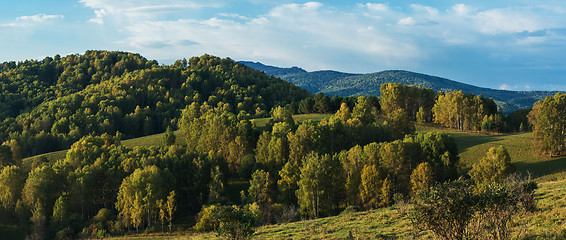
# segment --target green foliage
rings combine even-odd
[[[401,109],[397,109],[387,115],[387,120],[385,124],[389,129],[392,139],[399,139],[403,138],[406,134],[415,134],[415,128],[414,124],[410,122],[410,120],[405,111]]]
[[[377,114],[377,109],[373,106],[368,98],[361,96],[362,97],[358,97],[356,104],[352,112],[352,117],[360,119],[360,120],[364,125],[368,125],[374,122]]]
[[[228,112],[222,109],[230,106],[220,103],[218,107],[213,109],[206,102],[201,106],[195,102],[184,110],[180,122],[180,129],[184,132],[187,145],[190,150],[206,154],[210,152],[217,152],[221,154],[228,164],[231,175],[238,175],[241,160],[247,155],[251,153],[251,146],[253,146],[253,133],[251,129],[251,123],[247,120],[238,121],[236,114]]]
[[[412,187],[411,192],[413,196],[417,196],[419,192],[427,190],[433,185],[434,181],[434,175],[431,168],[429,162],[425,162],[420,164],[414,169],[412,174],[411,175],[411,183]]]
[[[44,210],[42,205],[40,201],[36,201],[34,205],[32,212],[32,216],[30,220],[33,226],[31,233],[28,237],[33,240],[38,240],[47,239],[47,235],[46,224],[47,223]]]
[[[219,222],[219,227],[215,230],[218,236],[225,239],[235,240],[239,240],[250,239],[255,231],[253,227],[255,220],[252,213],[240,207],[236,206],[221,206],[215,217]]]
[[[166,205],[164,206],[166,211],[166,217],[165,217],[168,223],[169,230],[170,234],[172,230],[172,224],[173,216],[177,208],[176,201],[175,203],[175,198],[176,194],[175,191],[171,191],[167,197]]]
[[[400,114],[396,111],[403,110],[410,120],[418,120],[421,122],[430,122],[432,119],[432,109],[434,105],[436,97],[436,93],[432,89],[413,86],[409,86],[398,83],[386,83],[381,84],[380,93],[380,103],[382,110],[386,117],[391,118],[390,114]]]
[[[0,89],[3,93],[0,98],[0,116],[3,121],[0,125],[0,143],[12,139],[20,144],[21,152],[28,156],[68,148],[70,144],[87,135],[115,134],[119,131],[129,138],[152,134],[165,131],[167,127],[176,124],[182,109],[194,102],[201,104],[205,102],[215,107],[220,102],[229,104],[227,110],[235,114],[242,112],[254,113],[258,109],[266,109],[295,102],[312,95],[307,92],[279,79],[273,78],[228,59],[222,59],[206,55],[189,59],[189,65],[158,66],[156,61],[149,61],[136,54],[117,52],[89,51],[82,55],[71,55],[55,60],[48,57],[42,61],[26,61],[7,72],[0,73]],[[43,65],[52,70],[42,73]]]
[[[272,119],[276,122],[284,122],[292,126],[293,125],[295,124],[294,119],[293,121],[292,112],[287,108],[278,106],[272,110]]]
[[[176,137],[174,133],[171,128],[172,127],[167,127],[167,129],[164,135],[163,136],[163,142],[165,146],[170,146],[175,144],[176,142]]]
[[[203,207],[198,216],[198,220],[194,227],[195,230],[200,231],[208,231],[215,230],[218,236],[228,239],[249,239],[254,232],[253,226],[255,219],[252,212],[244,208],[236,206],[231,206],[212,205]]]
[[[255,202],[261,206],[265,206],[273,202],[274,195],[273,192],[274,189],[272,185],[272,180],[269,173],[262,170],[256,170],[252,175],[250,182],[250,186],[248,190],[248,197],[250,202]]]
[[[340,109],[336,112],[335,117],[339,118],[342,122],[347,122],[352,116],[350,109],[347,104],[347,103],[342,102],[340,106]]]
[[[171,175],[167,170],[162,170],[155,166],[148,166],[142,169],[137,169],[129,176],[124,179],[120,187],[115,205],[121,219],[130,223],[138,230],[142,223],[146,223],[147,227],[151,227],[152,221],[151,216],[155,216],[158,213],[157,202],[167,198],[168,190],[173,186]]]
[[[363,168],[361,173],[360,196],[361,201],[363,202],[366,208],[371,209],[386,205],[383,198],[382,193],[383,181],[375,165],[371,164],[372,165],[365,165]]]
[[[22,191],[22,199],[24,204],[31,209],[39,202],[43,208],[43,206],[52,206],[55,201],[57,192],[56,179],[55,173],[51,167],[43,165],[44,166],[33,169],[29,174]]]
[[[513,224],[512,217],[525,212],[533,210],[534,202],[533,192],[536,188],[536,184],[524,179],[516,178],[508,178],[505,184],[493,183],[481,186],[478,191],[471,181],[461,180],[436,185],[430,189],[419,192],[417,196],[412,216],[414,225],[421,230],[432,230],[440,239],[481,239],[481,236],[489,236],[494,239],[509,239],[509,229]]]
[[[306,158],[303,167],[301,168],[300,181],[297,183],[299,188],[296,192],[301,212],[304,216],[313,217],[317,217],[329,215],[336,209],[338,205],[343,199],[343,172],[339,160],[329,155],[320,155],[316,153],[311,153]]]
[[[215,212],[219,211],[219,206],[217,205],[211,205],[207,206],[203,206],[203,207],[199,213],[198,212],[197,222],[194,227],[195,230],[200,231],[210,231],[215,229],[219,227],[219,222],[217,218],[216,217],[217,213]]]
[[[558,93],[553,97],[549,96],[545,99],[535,103],[532,110],[529,114],[529,121],[533,124],[534,147],[539,150],[540,153],[548,153],[551,157],[560,155],[566,152],[566,94]]]
[[[470,234],[467,229],[474,215],[477,202],[473,195],[472,183],[461,180],[451,182],[438,185],[429,190],[420,192],[417,197],[413,214],[414,225],[423,230],[432,230],[440,239],[467,239]]]
[[[496,182],[500,183],[512,173],[515,171],[515,167],[511,163],[511,159],[505,147],[501,146],[497,147],[493,147],[488,150],[485,157],[481,159],[478,163],[474,164],[469,174],[478,186],[481,186]]]
[[[225,191],[226,179],[219,166],[215,166],[217,167],[211,169],[210,178],[208,203],[210,203],[215,204],[224,202],[225,198]]]
[[[532,109],[532,107],[530,108],[517,110],[511,113],[505,117],[505,121],[506,127],[508,132],[521,132],[530,131],[530,126],[528,118],[528,116]]]
[[[475,96],[472,94],[465,94],[461,91],[455,91],[447,93],[440,93],[432,110],[434,117],[434,122],[443,126],[458,129],[480,131],[478,130],[503,131],[502,121],[501,117],[497,114],[497,108],[493,99],[484,97],[481,95]],[[485,119],[487,115],[489,121]]]
[[[26,179],[25,173],[19,167],[15,166],[7,166],[2,169],[0,176],[0,200],[5,210],[14,212],[12,211],[15,207],[17,202],[21,195]]]
[[[53,207],[53,212],[51,220],[51,225],[56,229],[63,229],[69,226],[69,213],[68,204],[65,196],[60,196],[56,201]]]

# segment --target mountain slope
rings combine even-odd
[[[269,75],[277,76],[294,84],[314,93],[322,92],[328,95],[353,96],[359,96],[380,95],[380,85],[384,83],[400,83],[408,85],[414,85],[433,89],[436,91],[442,91],[447,92],[455,90],[460,90],[466,93],[471,93],[475,95],[481,95],[493,98],[501,109],[506,113],[519,109],[530,108],[537,101],[556,93],[552,91],[515,91],[499,90],[479,87],[439,77],[406,71],[398,70],[392,70],[366,74],[354,74],[331,71],[299,72],[290,72],[288,68],[265,67],[256,69],[264,72]],[[254,65],[247,65],[253,68]]]

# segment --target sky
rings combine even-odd
[[[158,60],[161,64],[172,64],[175,60],[208,54],[230,59],[253,61],[280,67],[300,67],[308,71],[331,70],[353,73],[369,73],[387,70],[407,70],[446,78],[482,87],[511,90],[566,90],[566,0],[511,0],[409,1],[405,0],[375,1],[338,0],[317,2],[277,0],[81,0],[19,0],[3,2],[0,12],[0,62],[42,58],[49,56],[83,53],[87,50],[115,50],[139,53],[146,58]]]

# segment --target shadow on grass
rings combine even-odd
[[[458,149],[460,153],[464,152],[469,148],[479,145],[487,143],[492,143],[496,141],[503,140],[503,137],[499,135],[474,134],[465,132],[458,132],[454,133],[449,134],[456,142],[458,146]]]
[[[517,170],[521,172],[526,173],[527,171],[531,173],[533,177],[538,178],[536,177],[541,177],[552,174],[566,171],[566,157],[561,157],[549,159],[550,160],[529,163],[519,162],[513,164],[517,167]]]

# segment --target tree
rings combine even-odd
[[[51,220],[51,225],[55,227],[55,229],[62,229],[68,226],[69,214],[68,208],[68,204],[66,199],[64,196],[60,196],[56,201],[53,207],[53,212]]]
[[[511,164],[511,160],[508,152],[504,146],[490,148],[486,154],[487,155],[477,163],[473,165],[472,170],[470,170],[469,174],[478,186],[486,185],[495,182],[501,182],[513,172],[515,171],[515,167]]]
[[[176,195],[175,191],[171,191],[168,196],[167,198],[166,207],[167,212],[166,217],[168,223],[169,229],[169,233],[171,233],[172,229],[172,225],[173,215],[176,209],[175,197]]]
[[[1,145],[0,146],[0,167],[8,166],[9,165],[13,165],[16,163],[13,159],[13,154],[11,150],[10,146],[3,144]]]
[[[175,144],[176,140],[176,138],[175,134],[172,130],[171,127],[167,127],[167,129],[163,137],[163,142],[164,142],[166,146],[170,146]]]
[[[387,115],[387,121],[386,123],[390,130],[393,139],[399,139],[403,138],[406,134],[413,134],[415,131],[415,126],[411,123],[409,118],[405,111],[401,109],[397,109]]]
[[[14,214],[15,206],[20,196],[26,180],[25,177],[25,173],[17,166],[7,166],[2,169],[0,176],[0,200],[4,209]]]
[[[363,123],[361,124],[367,125],[372,124],[375,120],[375,114],[377,110],[375,108],[371,103],[369,99],[363,96],[357,97],[357,101],[352,113],[352,117],[354,118],[358,118]]]
[[[27,206],[31,208],[36,205],[36,202],[40,202],[42,206],[52,206],[55,200],[56,188],[56,184],[55,173],[51,167],[44,165],[44,166],[33,169],[29,174],[22,191],[22,200]]]
[[[554,96],[549,96],[542,100],[535,103],[529,115],[529,122],[533,125],[534,147],[541,153],[548,153],[551,157],[560,155],[566,152],[566,94],[558,93]]]
[[[144,223],[144,218],[148,219],[145,222],[150,228],[152,218],[159,213],[158,202],[160,200],[166,199],[168,191],[174,185],[174,181],[167,170],[163,170],[153,165],[137,169],[130,175],[123,180],[120,186],[115,206],[120,218],[124,221],[133,225],[139,232],[139,227]]]
[[[351,114],[350,109],[347,104],[347,103],[342,102],[344,103],[341,103],[340,108],[336,113],[335,116],[336,117],[343,121],[345,123],[351,118]]]
[[[223,201],[224,199],[225,185],[225,179],[223,174],[221,171],[219,166],[214,167],[216,168],[211,169],[211,175],[210,173],[211,178],[209,186],[209,197],[208,202],[211,203],[218,203]]]
[[[301,170],[301,178],[298,184],[299,188],[296,193],[301,211],[304,216],[315,217],[329,215],[336,207],[341,200],[343,193],[343,177],[342,168],[338,159],[328,155],[320,155],[316,153],[312,153],[307,156]]]
[[[272,110],[272,117],[275,122],[284,122],[292,126],[293,124],[294,126],[294,121],[292,116],[292,112],[286,107],[284,107],[278,106]]]
[[[40,201],[37,201],[34,206],[32,213],[32,217],[30,219],[33,225],[32,232],[30,236],[30,239],[34,240],[38,240],[45,239],[47,238],[46,227],[45,228],[46,223],[46,219],[43,207]]]
[[[293,160],[289,160],[279,172],[280,179],[277,182],[279,191],[284,202],[290,204],[296,204],[296,196],[295,194],[298,188],[298,183],[300,179],[300,175],[301,161]]]
[[[414,169],[412,174],[411,175],[411,181],[412,189],[411,194],[412,192],[414,198],[417,194],[421,191],[426,190],[430,188],[434,182],[434,175],[430,166],[429,163],[425,162],[420,164]]]
[[[264,207],[273,202],[273,192],[272,181],[269,173],[262,170],[257,170],[252,174],[252,178],[250,181],[250,186],[248,190],[248,197],[251,202],[255,202],[261,206]]]
[[[362,201],[367,208],[371,209],[383,206],[382,202],[381,189],[383,186],[383,181],[381,178],[380,174],[375,165],[369,164],[364,166],[361,173],[360,196]]]
[[[419,110],[416,115],[416,119],[419,124],[423,124],[426,123],[426,114],[423,107],[421,106],[419,109]]]

